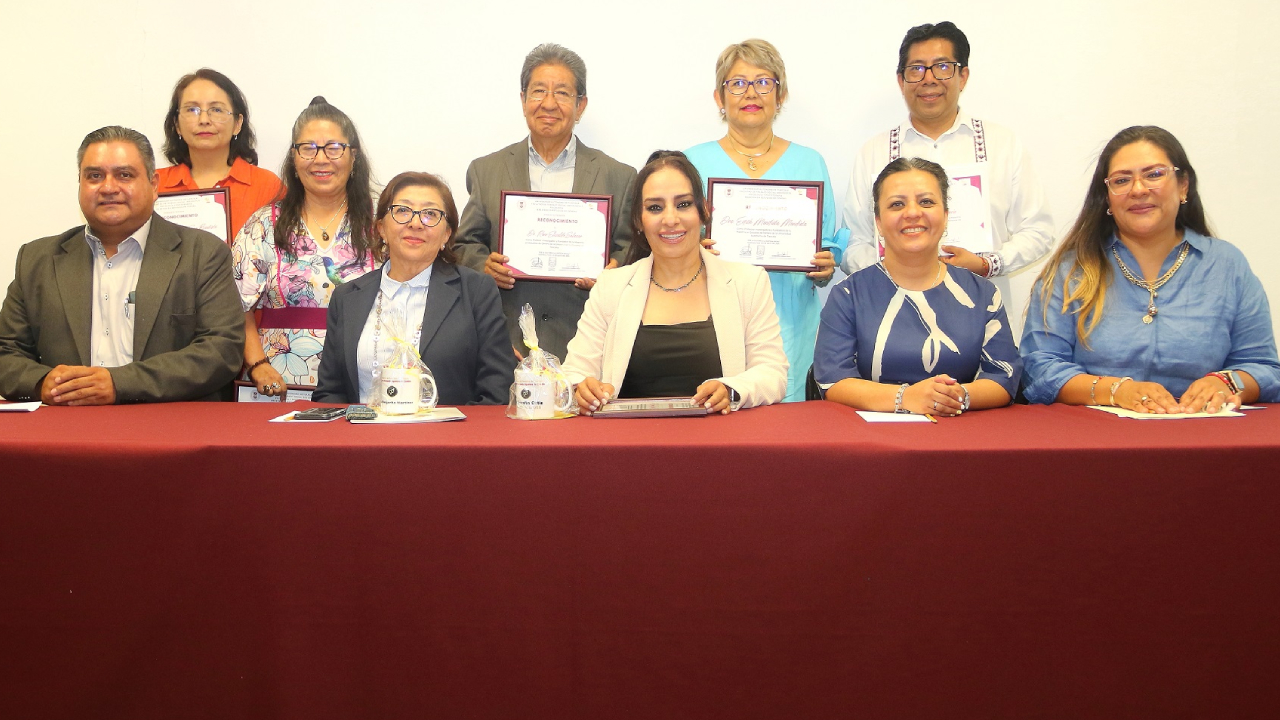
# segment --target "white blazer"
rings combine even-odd
[[[768,275],[758,266],[726,261],[703,250],[710,304],[724,377],[715,378],[738,392],[742,400],[733,409],[776,403],[785,397],[788,367]],[[590,376],[621,389],[651,285],[652,256],[628,266],[603,271],[590,293],[573,339],[568,343],[565,373],[573,385]]]

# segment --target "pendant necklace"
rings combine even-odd
[[[665,292],[680,292],[688,287],[697,280],[705,267],[705,261],[702,261],[699,268],[688,282],[676,288],[667,288],[659,283],[651,276],[651,283],[660,289]]]
[[[323,242],[328,243],[330,240],[330,235],[328,231],[329,227],[338,216],[340,214],[344,212],[346,205],[346,200],[344,200],[335,214],[330,218],[328,222],[321,226],[321,238]]]
[[[1176,261],[1170,269],[1153,283],[1137,279],[1121,259],[1114,245],[1110,248],[1116,260],[1122,273],[1127,280],[1136,286],[1149,292],[1149,301],[1146,315],[1141,319],[1144,324],[1151,324],[1158,313],[1155,302],[1158,295],[1157,290],[1162,286],[1167,283],[1183,263],[1189,252],[1189,244],[1184,241]]]
[[[755,159],[766,155],[771,151],[774,140],[776,136],[771,134],[769,144],[766,150],[760,153],[753,155],[748,154],[739,149],[738,145],[734,140],[731,135],[726,134],[737,153],[747,159],[747,164],[750,171],[754,172],[759,171],[755,163]]]

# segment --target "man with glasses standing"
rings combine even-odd
[[[466,185],[470,196],[462,214],[454,246],[460,263],[489,274],[498,285],[513,347],[524,352],[523,338],[517,323],[521,307],[528,302],[535,312],[540,348],[564,360],[568,341],[573,337],[593,279],[580,277],[573,283],[516,279],[506,264],[510,258],[496,251],[501,220],[501,192],[508,191],[612,195],[610,267],[620,261],[631,240],[629,196],[637,170],[579,142],[573,132],[587,105],[585,62],[571,50],[549,42],[535,48],[526,56],[521,74],[521,100],[529,134],[528,138],[472,162],[466,174]]]
[[[230,252],[226,244],[207,232],[178,226],[153,213],[157,192],[154,152],[146,137],[134,130],[111,125],[87,134],[79,149],[79,203],[88,224],[24,245],[19,251],[15,275],[0,313],[0,394],[11,400],[40,400],[49,405],[78,405],[219,399],[216,392],[231,381],[238,367],[245,334],[240,303],[232,277]]]
[[[898,157],[919,157],[941,164],[953,180],[951,218],[942,247],[950,256],[945,261],[992,279],[1015,273],[1045,256],[1053,246],[1053,225],[1040,184],[1025,148],[1011,131],[961,111],[959,100],[969,77],[969,44],[965,35],[951,21],[912,27],[901,42],[897,71],[898,81],[909,111],[908,121],[867,141],[855,162],[844,203],[844,217],[851,234],[843,268],[850,273],[879,262],[880,254],[872,207],[872,184],[881,169]],[[996,283],[1007,296],[1007,280]]]

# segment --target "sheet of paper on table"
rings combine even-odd
[[[458,420],[463,420],[467,417],[456,407],[437,407],[432,412],[409,415],[379,415],[376,419],[368,420],[350,420],[350,424],[401,424],[442,422]]]
[[[862,417],[865,421],[873,423],[930,423],[928,417],[921,415],[900,413],[865,411],[857,411],[857,414]]]
[[[1242,417],[1243,413],[1236,411],[1223,411],[1216,413],[1207,413],[1203,412],[1195,413],[1167,414],[1140,413],[1125,409],[1116,407],[1091,405],[1087,407],[1109,413],[1119,417],[1143,420],[1172,420],[1206,418]]]
[[[42,406],[42,401],[34,401],[32,402],[24,402],[0,403],[0,412],[31,412]]]

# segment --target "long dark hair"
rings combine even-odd
[[[241,118],[243,122],[239,132],[233,135],[227,160],[229,165],[240,157],[253,166],[257,164],[256,137],[250,122],[247,101],[243,93],[226,75],[209,68],[203,68],[180,78],[174,88],[164,123],[165,140],[163,150],[166,159],[173,165],[191,165],[189,148],[178,129],[178,117],[182,94],[191,83],[198,79],[206,80],[215,84],[228,95],[232,106],[233,118]]]
[[[1049,300],[1064,257],[1072,257],[1070,267],[1062,268],[1063,306],[1053,310],[1066,314],[1071,303],[1080,302],[1076,320],[1077,336],[1087,349],[1088,337],[1102,317],[1107,289],[1112,279],[1112,270],[1106,256],[1107,245],[1117,229],[1114,217],[1109,214],[1108,190],[1105,182],[1112,158],[1121,148],[1137,142],[1147,142],[1161,149],[1177,169],[1176,178],[1188,182],[1187,202],[1179,206],[1175,226],[1179,231],[1188,228],[1206,236],[1212,235],[1198,191],[1197,175],[1179,141],[1168,131],[1156,126],[1133,126],[1120,131],[1106,145],[1100,155],[1079,215],[1039,277],[1042,304],[1047,317]]]
[[[376,219],[379,223],[385,218],[395,197],[401,190],[411,187],[427,187],[435,189],[441,196],[445,216],[444,221],[450,231],[450,237],[438,252],[438,257],[451,264],[456,264],[456,256],[453,249],[460,220],[456,204],[449,187],[441,177],[430,173],[408,171],[399,174],[390,180],[383,190],[377,204]],[[385,259],[389,258],[389,252],[381,252]]]
[[[644,186],[649,177],[661,168],[673,168],[679,171],[690,181],[695,204],[701,221],[704,226],[708,223],[710,218],[705,199],[705,194],[700,175],[693,163],[681,151],[657,150],[650,155],[644,167],[640,170],[634,183],[631,204],[630,222],[633,230],[633,238],[624,259],[623,265],[629,265],[650,255],[652,251],[642,225]]]
[[[371,165],[364,151],[355,125],[345,113],[330,104],[321,96],[316,96],[298,117],[293,126],[290,145],[297,143],[303,127],[315,120],[331,121],[339,127],[350,145],[347,152],[352,153],[352,168],[346,185],[347,215],[351,231],[351,243],[359,260],[363,261],[376,242],[375,220],[373,214],[374,203],[371,189],[372,177]],[[274,229],[275,245],[291,255],[295,252],[289,237],[303,224],[301,216],[305,198],[305,191],[294,164],[294,152],[291,146],[282,164],[280,175],[284,188],[283,197],[280,201],[280,213]]]

